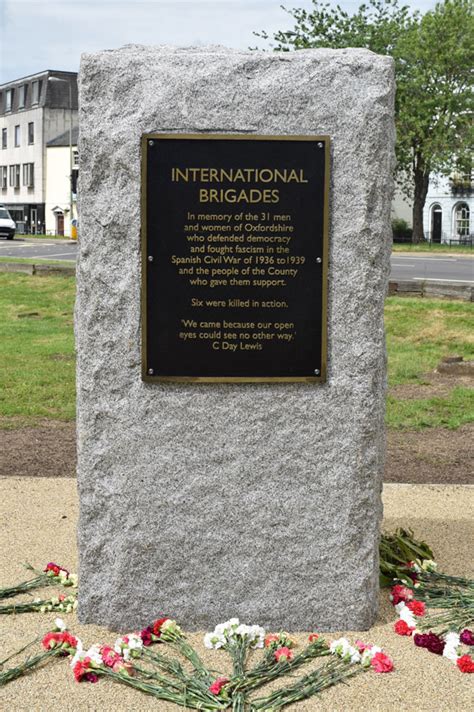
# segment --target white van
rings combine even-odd
[[[16,223],[12,220],[8,210],[4,206],[0,205],[0,237],[6,237],[6,239],[13,239],[15,234],[16,228]]]

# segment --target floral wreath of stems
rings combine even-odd
[[[297,702],[310,697],[346,679],[364,671],[364,668],[355,665],[350,662],[342,660],[330,660],[320,668],[300,678],[294,685],[277,690],[268,696],[251,700],[250,707],[251,712],[255,710],[277,710],[282,708],[287,705]]]
[[[291,660],[275,661],[275,651],[278,647],[278,643],[273,644],[267,648],[263,660],[251,670],[244,674],[235,676],[230,680],[229,687],[235,692],[239,691],[246,692],[256,689],[279,677],[289,674],[314,658],[326,656],[330,654],[327,644],[323,638],[319,638],[311,643],[302,651],[294,656]]]
[[[201,676],[197,675],[190,675],[186,673],[178,660],[164,656],[158,653],[153,652],[144,647],[141,651],[143,657],[157,667],[174,676],[176,680],[167,677],[158,672],[143,668],[133,659],[133,668],[141,675],[148,680],[155,680],[180,692],[188,693],[206,702],[215,703],[216,698],[213,694],[209,692],[209,683],[203,681]],[[209,677],[210,673],[206,671]]]
[[[152,680],[167,686],[179,693],[183,693],[192,700],[195,698],[199,701],[207,703],[215,703],[216,697],[210,693],[205,685],[200,684],[196,678],[187,677],[181,682],[166,677],[158,672],[151,671],[142,667],[134,662],[133,669],[138,672],[141,676],[147,680]]]
[[[173,692],[161,686],[156,685],[152,685],[140,679],[117,673],[108,668],[95,668],[94,671],[97,675],[107,677],[139,690],[156,698],[172,702],[184,707],[195,709],[221,710],[228,708],[228,702],[224,702],[215,696],[211,696],[205,707],[204,701],[192,691],[186,688],[180,693]]]

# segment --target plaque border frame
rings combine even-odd
[[[155,132],[142,134],[140,143],[141,153],[141,220],[140,231],[141,253],[141,306],[140,310],[141,332],[141,374],[143,382],[152,383],[304,383],[323,384],[327,379],[327,351],[328,343],[327,334],[329,239],[329,232],[331,141],[329,135],[300,135],[292,134],[280,135],[252,134],[178,133]],[[148,141],[161,139],[172,140],[186,139],[191,140],[231,140],[294,141],[323,142],[325,153],[325,170],[323,204],[323,250],[322,267],[321,372],[319,376],[284,376],[280,377],[252,376],[188,376],[151,375],[148,371],[147,354],[147,297],[148,255],[147,246],[148,240],[147,227],[147,157]]]

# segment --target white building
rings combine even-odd
[[[423,221],[425,239],[433,242],[454,243],[460,243],[468,241],[474,237],[474,221],[473,217],[474,201],[472,196],[473,188],[471,177],[453,174],[450,178],[435,175],[430,182],[424,208]]]
[[[76,195],[77,189],[78,165],[78,153],[77,149],[78,133],[78,127],[75,127],[70,134],[69,130],[48,142],[46,150],[46,179],[45,202],[45,228],[46,234],[66,235],[71,236],[71,219],[77,219]]]
[[[42,72],[0,85],[0,203],[6,207],[17,224],[17,232],[42,233],[45,229],[46,174],[46,147],[48,142],[77,124],[77,73],[47,70]]]
[[[430,180],[423,215],[423,226],[424,236],[427,241],[457,244],[464,242],[474,241],[474,215],[473,183],[471,176],[453,174],[450,178],[434,174]],[[392,218],[404,219],[411,227],[413,204],[397,189],[392,205]]]

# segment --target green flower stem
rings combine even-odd
[[[261,663],[250,671],[239,678],[234,682],[234,677],[231,681],[234,691],[247,691],[256,689],[279,677],[289,674],[309,661],[315,658],[327,656],[330,652],[326,645],[324,640],[321,639],[309,645],[291,660],[277,662],[274,658],[274,650],[269,649]]]
[[[41,574],[35,578],[29,580],[18,584],[17,585],[0,589],[0,599],[4,599],[13,597],[34,589],[45,587],[55,582],[45,574]]]
[[[361,666],[337,659],[331,661],[321,668],[301,678],[292,686],[278,690],[266,697],[256,699],[251,702],[251,710],[277,710],[289,704],[294,703],[312,696],[319,692],[361,672],[364,670]]]
[[[0,673],[0,687],[25,674],[30,670],[36,667],[50,658],[56,657],[64,653],[64,650],[58,649],[51,649],[53,650],[46,651],[26,660],[23,664]]]
[[[201,699],[196,699],[194,695],[185,690],[181,693],[177,693],[164,687],[155,685],[151,685],[139,679],[113,672],[110,668],[103,668],[93,670],[99,675],[109,677],[114,680],[150,695],[156,698],[172,702],[180,706],[195,709],[218,710],[224,709],[228,706],[228,702],[224,702],[216,698],[208,703],[207,702],[205,708]]]
[[[0,670],[3,668],[4,664],[13,658],[19,655],[27,649],[39,641],[44,637],[44,634],[41,634],[33,640],[29,642],[23,647],[17,651],[16,651],[6,658],[0,661]]]
[[[246,700],[244,692],[238,692],[233,694],[231,700],[232,698],[232,712],[244,712],[247,708]]]
[[[133,664],[135,670],[148,679],[156,680],[162,684],[176,690],[176,691],[189,693],[205,703],[215,703],[216,696],[209,692],[208,687],[197,677],[190,676],[185,673],[179,676],[179,680],[174,680],[153,671],[140,667],[135,661]]]
[[[39,600],[41,601],[26,603],[14,603],[3,606],[0,606],[0,614],[17,614],[31,612],[38,612],[42,606],[49,604],[51,600]]]
[[[190,662],[195,671],[207,682],[212,683],[212,676],[208,669],[205,666],[200,657],[193,647],[189,644],[184,635],[177,635],[173,640],[169,641],[172,646],[186,659]]]
[[[245,673],[245,664],[249,648],[249,642],[240,638],[233,643],[224,645],[224,649],[228,651],[233,661],[233,677],[242,678]]]
[[[180,680],[187,680],[189,676],[184,670],[181,664],[176,660],[160,654],[147,647],[143,647],[141,655],[166,672],[171,674]]]

